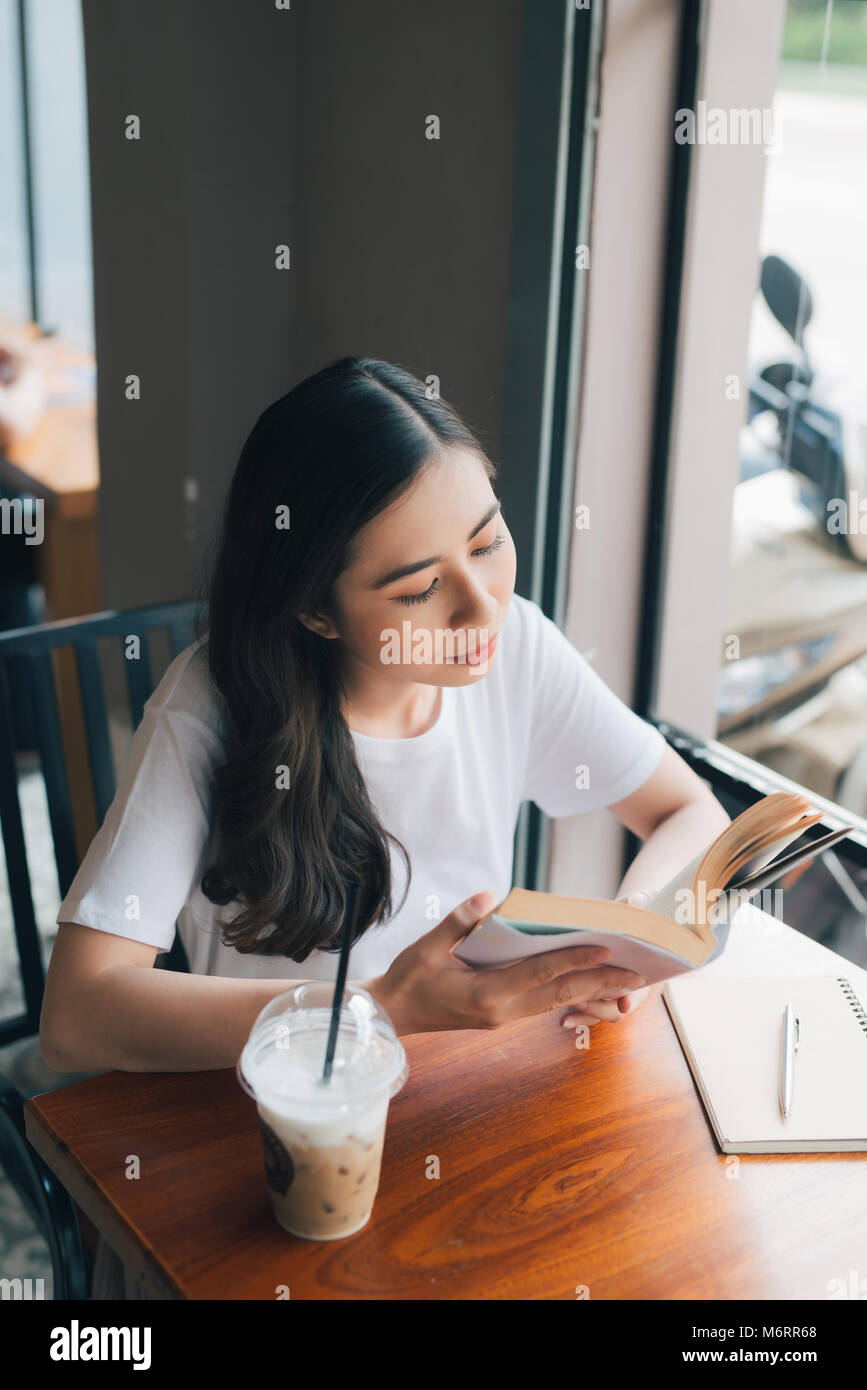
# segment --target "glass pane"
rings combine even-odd
[[[81,8],[78,3],[57,4],[57,0],[27,0],[28,64],[33,150],[33,169],[40,318],[44,327],[54,329],[66,340],[87,349],[93,349],[93,324],[86,88]]]
[[[30,307],[25,204],[18,19],[15,0],[0,0],[0,186],[2,193],[0,200],[0,314],[19,320],[29,318]]]
[[[867,283],[867,5],[858,0],[789,0],[774,107],[775,150],[768,154],[759,253],[762,270],[751,323],[749,404],[741,436],[740,481],[735,492],[732,554],[724,652],[717,693],[718,739],[862,816],[867,815]]]

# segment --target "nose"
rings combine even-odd
[[[482,586],[472,576],[468,576],[462,591],[461,598],[454,607],[450,619],[450,626],[452,630],[493,628],[499,609],[498,601]]]

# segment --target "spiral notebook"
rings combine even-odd
[[[662,994],[720,1148],[724,1153],[761,1153],[867,1151],[867,1011],[847,978],[832,976],[749,978],[704,976],[700,973],[668,980]],[[795,1061],[793,1101],[788,1118],[783,1118],[778,1104],[782,1013],[787,1003],[791,1003],[800,1022],[800,1042]]]

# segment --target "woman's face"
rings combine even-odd
[[[437,685],[468,685],[483,677],[496,657],[498,635],[506,617],[515,583],[516,550],[481,460],[471,452],[449,448],[427,466],[413,485],[355,535],[348,564],[334,585],[333,624],[324,634],[341,638],[343,668],[358,663],[392,680]]]

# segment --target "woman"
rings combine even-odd
[[[604,964],[609,953],[587,947],[551,952],[504,969],[474,972],[451,956],[451,949],[510,888],[513,838],[520,803],[531,798],[553,817],[607,806],[645,842],[621,885],[621,893],[659,887],[721,831],[728,818],[714,797],[653,729],[623,704],[536,605],[514,594],[515,549],[492,485],[496,470],[467,426],[412,375],[384,361],[346,357],[328,365],[265,410],[245,443],[228,497],[210,591],[207,632],[174,660],[147,705],[113,803],[60,909],[39,1034],[47,1063],[61,1071],[209,1069],[234,1065],[258,1011],[294,980],[333,977],[346,884],[360,883],[360,911],[348,972],[384,1004],[399,1033],[489,1027],[559,1008],[569,1023],[615,1021],[645,996],[640,977]],[[152,970],[156,954],[172,947],[176,920],[192,973]]]

